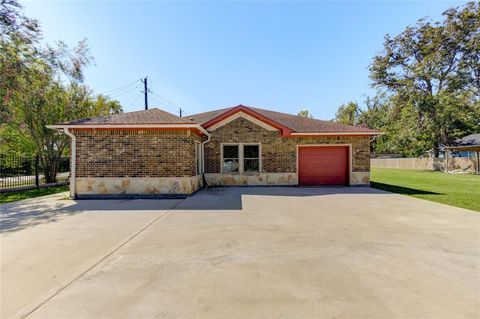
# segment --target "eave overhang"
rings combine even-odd
[[[346,132],[338,131],[336,132],[293,132],[288,136],[291,137],[308,137],[329,136],[372,136],[383,135],[384,133],[377,131],[369,131],[361,132],[363,131],[353,132]]]
[[[211,134],[200,125],[195,123],[189,124],[181,123],[183,124],[71,124],[47,125],[47,128],[61,130],[65,129],[86,130],[193,130],[197,131],[203,135],[209,136]]]

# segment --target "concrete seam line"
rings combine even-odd
[[[25,314],[20,317],[23,319],[29,316],[34,312],[43,306],[55,297],[64,290],[70,286],[76,281],[81,278],[96,267],[101,263],[120,249],[143,232],[160,219],[168,214],[185,200],[185,198],[174,205],[161,215],[159,216],[136,232],[114,249],[101,258],[91,266],[84,271],[76,277],[60,288],[47,298]]]

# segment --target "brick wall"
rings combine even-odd
[[[262,168],[264,172],[271,173],[281,172],[284,173],[296,172],[296,145],[303,144],[352,144],[352,172],[370,172],[370,137],[311,137],[283,138],[279,131],[269,131],[243,118],[239,118],[211,132],[211,141],[205,145],[205,167],[206,173],[220,173],[221,143],[261,143],[262,157]]]
[[[77,139],[77,154],[76,177],[168,177],[195,176],[195,141],[201,141],[200,137],[189,131],[183,130],[176,131],[172,130],[75,130],[74,133]]]
[[[77,140],[77,177],[159,177],[194,176],[196,168],[195,163],[195,141],[203,140],[197,135],[185,130],[174,131],[162,130],[74,130]],[[269,173],[296,173],[296,144],[352,144],[352,172],[370,172],[370,139],[366,137],[334,137],[282,138],[279,131],[269,131],[243,118],[239,118],[212,132],[210,142],[205,145],[205,167],[206,173],[220,173],[220,143],[261,143],[262,167],[263,171]]]

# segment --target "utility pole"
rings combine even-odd
[[[148,110],[148,91],[149,93],[147,79],[149,77],[145,77],[145,78],[140,81],[144,84],[144,96],[145,106],[145,110]]]

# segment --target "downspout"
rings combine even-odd
[[[207,132],[209,131],[204,130],[205,135],[207,136],[207,140],[206,140],[203,142],[201,142],[201,152],[202,170],[202,179],[204,186],[208,188],[208,185],[205,176],[205,155],[204,157],[205,152],[204,150],[205,144],[209,142],[211,137],[210,133]]]
[[[76,139],[75,135],[70,132],[68,128],[64,128],[63,130],[65,134],[71,138],[71,168],[70,189],[70,196],[72,199],[75,198],[76,190],[76,180],[75,182],[76,176]]]

